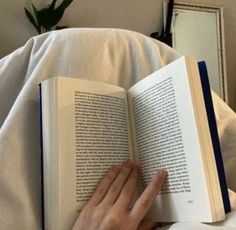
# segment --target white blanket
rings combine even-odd
[[[0,229],[8,230],[15,229],[27,229],[32,230],[41,228],[41,187],[40,144],[39,96],[38,85],[44,79],[59,75],[95,80],[114,84],[128,88],[149,74],[179,57],[180,55],[172,49],[157,41],[135,32],[111,29],[70,29],[58,32],[53,32],[32,38],[22,47],[0,61],[0,191]],[[236,191],[236,114],[214,94],[214,103],[225,165],[229,188],[232,189],[231,194],[232,206],[236,208],[236,194],[232,191]],[[165,229],[236,229],[236,210],[228,215],[225,221],[214,226],[197,223],[177,223],[164,228]]]

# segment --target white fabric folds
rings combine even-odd
[[[23,230],[28,229],[32,230],[41,228],[42,217],[41,212],[41,165],[39,95],[38,84],[45,79],[58,75],[95,80],[115,84],[127,88],[161,67],[171,62],[181,56],[177,52],[165,45],[141,34],[125,30],[113,29],[86,29],[70,29],[48,33],[32,38],[21,48],[0,60],[0,191],[0,229],[8,230],[13,229]],[[236,114],[213,93],[214,103],[228,182],[232,204],[236,209],[236,179]],[[228,215],[226,221],[213,226],[197,223],[176,223],[162,229],[236,229],[236,210]]]

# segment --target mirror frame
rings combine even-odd
[[[227,104],[228,102],[227,79],[226,72],[226,66],[225,51],[224,30],[223,8],[222,6],[203,5],[201,4],[181,3],[175,3],[174,6],[173,15],[175,14],[175,10],[187,10],[204,12],[215,13],[217,22],[217,42],[218,48],[217,46],[218,54],[219,73],[220,91],[220,96]],[[173,46],[175,49],[174,44],[174,33],[173,36]]]

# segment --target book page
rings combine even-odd
[[[115,164],[120,164],[127,159],[132,159],[132,151],[128,117],[127,112],[127,98],[125,90],[119,87],[97,82],[92,82],[81,80],[72,80],[64,78],[59,78],[58,83],[59,128],[60,174],[60,208],[61,223],[65,226],[61,229],[68,229],[77,217],[82,207],[90,198],[99,182],[111,166]]]
[[[132,113],[132,128],[134,140],[134,150],[138,156],[142,171],[141,175],[143,188],[147,185],[151,179],[152,175],[159,169],[165,169],[168,173],[168,178],[154,204],[148,216],[157,221],[185,221],[192,220],[209,221],[211,217],[202,161],[201,152],[194,115],[186,68],[184,59],[180,59],[156,72],[146,78],[128,90],[129,103]]]
[[[152,159],[158,159],[158,168],[168,168],[169,180],[162,189],[161,193],[166,194],[171,193],[190,192],[190,183],[187,168],[186,157],[184,151],[183,140],[178,116],[172,79],[169,77],[133,98],[132,102],[134,115],[134,121],[138,147],[139,155],[139,162],[141,165],[143,170],[142,177],[143,187],[146,187],[156,170],[157,162]],[[142,106],[142,102],[148,102],[148,106]]]

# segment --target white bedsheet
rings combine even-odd
[[[102,81],[128,88],[141,79],[149,74],[179,57],[180,55],[172,49],[152,39],[138,33],[124,30],[106,29],[69,29],[63,31],[47,33],[30,39],[25,45],[0,61],[0,192],[0,229],[8,230],[17,229],[40,229],[42,220],[41,213],[41,189],[40,148],[40,131],[38,83],[47,78],[59,75]],[[217,120],[228,182],[230,190],[232,207],[236,208],[236,179],[236,114],[214,94],[214,104],[216,111]],[[216,225],[209,225],[197,223],[177,223],[161,229],[236,229],[236,210],[227,215],[227,220]]]

